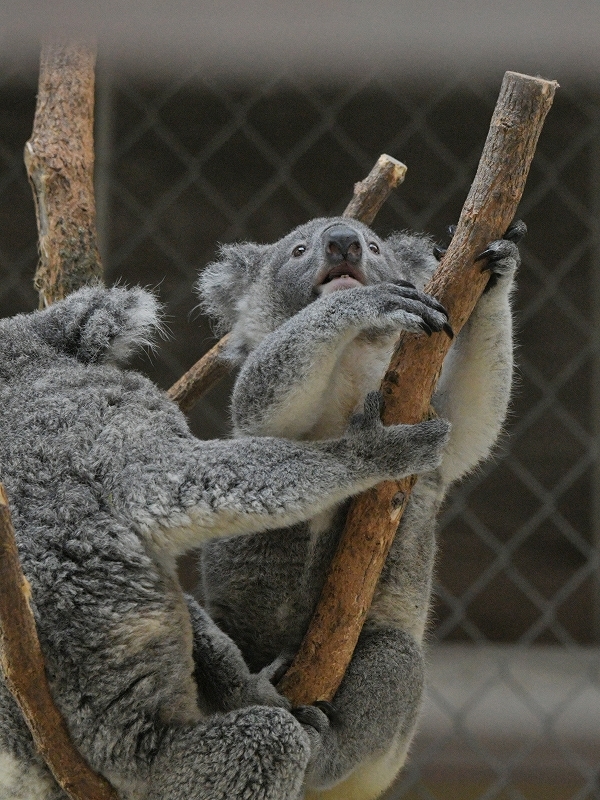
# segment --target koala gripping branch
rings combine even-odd
[[[0,663],[10,690],[18,702],[38,750],[53,773],[57,781],[72,800],[118,800],[117,794],[106,780],[92,771],[72,743],[65,723],[53,702],[46,678],[44,663],[29,600],[29,585],[21,570],[5,489],[0,483],[0,596]]]
[[[406,165],[386,154],[382,154],[369,174],[364,180],[355,184],[353,196],[343,215],[357,219],[368,225],[372,223],[377,213],[393,189],[403,181],[406,173]],[[169,396],[185,412],[189,412],[204,393],[229,372],[229,364],[221,358],[227,344],[229,334],[227,334],[190,368],[168,391]]]
[[[502,237],[516,213],[542,126],[553,100],[557,82],[506,72],[478,169],[450,246],[436,273],[425,290],[435,296],[448,310],[452,327],[457,334],[470,315],[488,279],[475,257],[485,249],[488,242]],[[333,698],[349,663],[373,597],[381,570],[415,482],[415,477],[396,483],[384,483],[354,500],[315,614],[297,656],[278,687],[296,706]],[[385,401],[383,420],[386,424],[415,423],[425,418],[450,341],[443,333],[428,337],[402,334],[382,385]]]
[[[39,292],[41,309],[83,286],[102,280],[102,268],[97,243],[93,172],[94,158],[93,141],[94,85],[95,48],[84,44],[48,42],[42,48],[37,102],[32,135],[26,144],[24,158],[35,201],[39,238],[39,263],[34,282]]]

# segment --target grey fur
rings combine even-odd
[[[277,800],[299,796],[315,735],[314,726],[299,723],[270,683],[273,666],[250,673],[237,646],[215,626],[193,599],[184,597],[176,577],[176,557],[212,536],[275,529],[287,536],[286,526],[300,524],[317,510],[327,510],[354,493],[384,478],[434,468],[447,438],[447,423],[382,428],[375,395],[339,437],[313,443],[251,436],[233,441],[199,441],[190,434],[183,416],[161,391],[140,375],[114,366],[138,344],[148,342],[158,323],[156,300],[142,289],[81,289],[47,310],[0,320],[0,476],[8,493],[23,570],[31,586],[34,613],[53,695],[67,722],[73,740],[91,766],[111,780],[123,800]],[[4,800],[61,800],[65,797],[35,753],[28,730],[4,682],[0,681],[0,797]]]
[[[422,288],[436,266],[432,242],[427,237],[396,234],[383,241],[363,224],[336,218],[312,220],[270,246],[232,245],[202,275],[198,285],[206,306],[231,333],[230,357],[242,367],[234,389],[232,411],[237,436],[275,435],[297,440],[320,440],[340,433],[367,392],[378,386],[389,359],[395,338],[401,329],[418,330],[424,321],[438,332],[445,319],[425,297],[401,285],[405,279]],[[337,787],[327,798],[376,798],[391,782],[403,764],[414,731],[423,685],[423,642],[429,606],[435,550],[435,518],[448,486],[488,455],[500,431],[506,413],[512,376],[512,341],[509,296],[519,256],[516,244],[504,240],[491,244],[493,281],[449,351],[433,405],[453,426],[441,466],[419,479],[387,561],[370,614],[348,671],[333,703],[336,712],[329,722],[321,711],[321,746],[309,769],[307,786],[314,791]],[[281,655],[296,652],[313,611],[345,517],[346,503],[282,532],[264,531],[243,539],[220,539],[203,546],[201,594],[213,618],[239,645],[252,670],[259,670]],[[334,226],[349,228],[355,232],[354,267],[362,270],[363,286],[323,293],[317,286],[332,264],[329,237]],[[229,298],[217,287],[231,286]]]

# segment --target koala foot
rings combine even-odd
[[[490,243],[485,250],[476,257],[476,261],[487,259],[486,263],[482,268],[481,272],[488,271],[492,274],[484,291],[488,291],[496,285],[501,278],[512,277],[520,264],[520,254],[517,246],[527,231],[525,223],[519,220],[510,225],[503,238]]]
[[[320,734],[324,733],[329,729],[330,723],[329,715],[323,708],[333,708],[330,703],[318,702],[312,705],[304,705],[295,707],[291,709],[291,713],[295,716],[298,721],[305,726],[310,726]]]
[[[308,766],[309,772],[321,754],[323,749],[323,741],[330,729],[330,720],[328,714],[320,707],[322,703],[317,703],[313,705],[303,705],[291,709],[291,713],[300,723],[309,737],[311,750],[311,755]]]
[[[363,412],[353,415],[349,422],[347,436],[357,448],[361,456],[367,461],[374,462],[388,479],[398,479],[408,475],[431,471],[440,465],[445,446],[449,438],[450,424],[443,419],[436,419],[412,425],[398,425],[384,426],[381,421],[383,397],[380,391],[368,393],[365,399]]]

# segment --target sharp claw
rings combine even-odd
[[[475,262],[479,261],[492,256],[495,255],[495,251],[492,249],[488,248],[480,254],[479,255],[475,257]],[[485,270],[488,267],[484,267]]]
[[[423,330],[428,336],[432,336],[433,330],[427,323],[422,320],[419,324],[420,326]]]
[[[447,311],[443,305],[433,298],[432,298],[434,302],[432,304],[433,308],[441,313],[445,316],[447,317],[448,315]]]
[[[450,324],[448,323],[444,323],[443,328],[444,332],[447,334],[450,339],[454,339],[454,332]]]
[[[319,709],[327,716],[330,721],[337,719],[337,712],[333,704],[327,701],[321,701],[317,700],[314,704]]]
[[[447,250],[436,245],[434,245],[433,250],[433,254],[435,258],[439,261],[440,261],[447,251]]]
[[[457,226],[456,224],[452,224],[447,227],[447,231],[450,236],[453,237],[456,231]]]

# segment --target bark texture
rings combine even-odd
[[[406,173],[406,166],[390,156],[382,154],[369,174],[363,181],[355,183],[353,197],[342,216],[356,218],[369,226],[391,191],[403,181]],[[168,390],[169,397],[177,403],[184,412],[189,412],[202,395],[227,374],[230,367],[219,358],[226,347],[227,335],[214,346]]]
[[[117,794],[106,780],[92,771],[71,742],[66,725],[51,696],[46,676],[43,658],[29,601],[30,587],[21,570],[5,489],[0,483],[0,604],[0,663],[8,685],[20,707],[38,750],[58,782],[72,800],[118,800]]]
[[[102,281],[102,267],[97,244],[93,170],[94,163],[93,136],[95,48],[88,44],[47,42],[42,48],[37,102],[32,135],[26,144],[24,158],[35,201],[39,238],[39,262],[34,282],[39,294],[40,309],[84,286]]]
[[[467,320],[489,278],[475,259],[489,242],[503,236],[516,213],[545,117],[551,106],[557,83],[507,71],[504,78],[478,169],[449,249],[426,290],[437,298],[448,310],[451,324],[457,335]],[[295,706],[333,698],[349,663],[373,597],[378,578],[415,482],[414,476],[402,481],[383,483],[354,500],[317,609],[297,656],[278,687]],[[401,337],[382,385],[385,401],[383,420],[385,424],[414,423],[426,418],[444,358],[452,342],[444,334],[422,337],[404,333]]]

